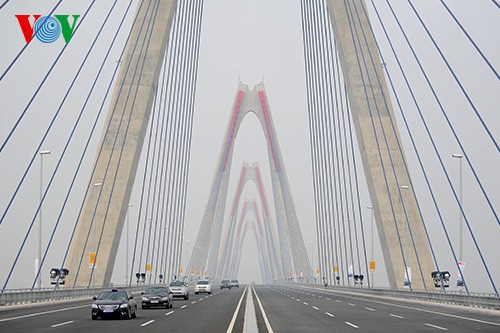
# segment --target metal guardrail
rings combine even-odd
[[[401,289],[399,290],[380,288],[373,289],[361,287],[357,288],[351,287],[328,286],[327,290],[331,290],[343,292],[351,292],[360,293],[377,296],[393,297],[432,302],[458,305],[491,309],[500,310],[500,297],[494,294],[482,293],[467,293],[455,291],[448,291],[444,292],[440,291],[416,290]],[[320,284],[297,284],[295,285],[312,286],[318,287],[318,289],[324,289]]]
[[[2,306],[20,304],[28,304],[52,301],[86,298],[91,298],[97,295],[102,291],[110,289],[112,287],[104,288],[65,288],[63,287],[59,289],[50,288],[36,289],[13,289],[5,290],[0,293],[0,307]],[[147,286],[142,285],[140,286],[127,287],[123,286],[112,286],[115,288],[124,289],[134,293],[144,290]]]

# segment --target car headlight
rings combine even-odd
[[[97,304],[93,303],[92,306],[92,308],[98,309],[99,308]]]
[[[147,297],[143,296],[142,299],[143,301],[147,301],[150,299]]]
[[[161,300],[164,301],[168,300],[168,297],[166,296],[164,297],[162,297]]]
[[[120,305],[120,308],[127,308],[128,306],[128,304],[126,303],[124,303]]]

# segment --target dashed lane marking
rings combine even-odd
[[[180,308],[183,309],[187,307],[187,305],[184,305]]]
[[[390,316],[401,319],[404,319],[404,317],[397,315],[393,314],[389,314]]]
[[[427,326],[429,326],[440,330],[444,330],[447,331],[448,329],[446,328],[431,324],[427,323],[424,324]]]
[[[357,329],[358,328],[360,328],[358,326],[346,321],[345,323],[350,326]]]
[[[373,312],[376,310],[368,307],[365,307],[365,309]]]
[[[191,304],[195,304],[196,302],[197,301],[193,301],[192,303],[191,301]]]
[[[334,316],[334,315],[328,312],[325,312],[325,314],[333,318]]]
[[[140,325],[142,327],[146,326],[154,322],[156,320],[151,320],[147,322]]]
[[[52,329],[53,328],[69,324],[73,323],[75,321],[68,321],[66,322],[65,322],[57,324],[51,325]]]
[[[356,306],[356,305],[352,303],[348,303],[349,306]]]
[[[312,308],[316,309],[314,310],[318,310],[320,309],[315,306],[312,306]]]
[[[171,314],[175,312],[173,311],[169,311],[171,312],[166,313],[165,316],[171,315]]]
[[[308,305],[308,303],[307,302],[303,302],[304,305]]]

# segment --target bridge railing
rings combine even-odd
[[[108,290],[113,287],[101,288],[66,288],[62,287],[59,289],[50,288],[32,289],[8,289],[0,293],[0,306],[20,304],[26,304],[73,299],[84,298],[91,298],[99,294],[101,291]],[[148,286],[144,285],[127,287],[123,286],[112,286],[115,288],[123,289],[135,293],[143,290]]]
[[[484,308],[500,310],[500,297],[494,294],[486,293],[478,293],[470,292],[470,293],[455,291],[441,291],[406,289],[400,289],[398,290],[386,288],[377,288],[373,289],[365,287],[350,287],[328,286],[327,290],[332,290],[340,292],[353,293],[361,293],[369,295],[391,297],[442,303],[467,306]],[[313,286],[320,290],[325,288],[318,284],[296,284],[303,286]]]

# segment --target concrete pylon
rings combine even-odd
[[[122,60],[121,66],[100,144],[102,151],[94,163],[95,169],[87,191],[83,209],[71,247],[66,265],[70,272],[66,280],[67,286],[109,286],[132,189],[152,107],[154,96],[177,3],[177,0],[145,0],[136,12],[137,20]],[[89,257],[91,252],[98,252],[95,269],[90,268]],[[95,243],[91,228],[92,220],[95,231]],[[102,185],[93,186],[98,183]],[[113,149],[114,141],[116,145]]]
[[[260,121],[266,138],[268,151],[279,241],[280,245],[283,271],[285,277],[303,276],[305,278],[312,278],[313,274],[297,219],[285,169],[266,94],[263,83],[259,83],[251,91],[246,84],[240,83],[234,102],[231,117],[226,132],[219,158],[209,199],[193,250],[189,265],[189,272],[192,276],[203,275],[213,276],[216,271],[219,252],[227,190],[235,139],[240,125],[244,118],[249,112],[253,112]]]
[[[434,270],[430,249],[424,230],[422,221],[418,212],[414,193],[410,187],[404,194],[401,186],[411,185],[410,177],[405,166],[405,157],[383,71],[381,60],[365,9],[366,5],[364,0],[349,1],[339,0],[327,0],[328,8],[348,96],[350,108],[372,203],[389,280],[391,288],[404,288],[405,266],[411,268],[412,288],[422,289],[431,285],[430,273]],[[418,263],[407,226],[408,221],[418,255]]]

